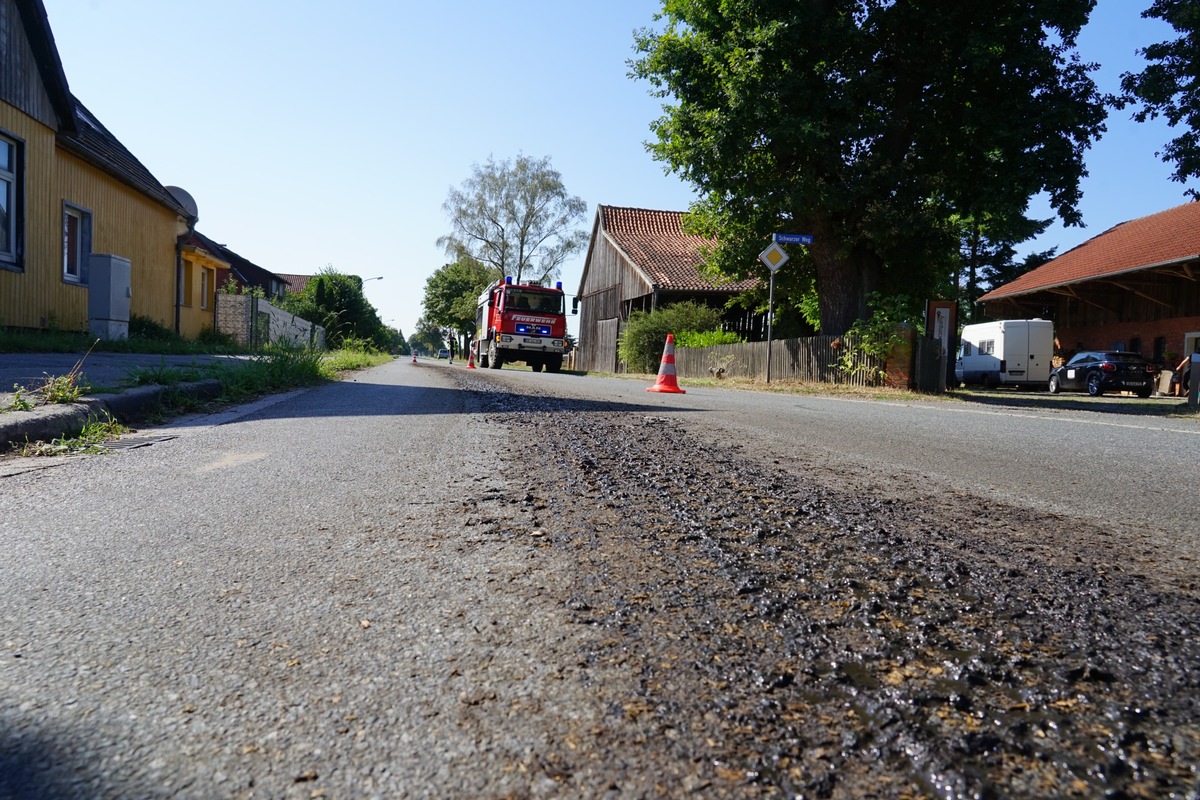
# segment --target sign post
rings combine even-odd
[[[788,260],[788,256],[779,243],[779,236],[787,236],[779,233],[773,236],[774,241],[759,255],[759,259],[770,269],[768,320],[766,364],[766,381],[769,385],[771,377],[771,347],[773,331],[773,299],[775,276],[776,271]]]

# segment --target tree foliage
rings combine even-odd
[[[520,154],[516,159],[497,162],[490,157],[484,165],[474,164],[472,175],[457,189],[452,188],[443,206],[451,221],[452,231],[437,241],[455,261],[470,259],[488,266],[501,276],[510,275],[519,283],[532,280],[541,283],[557,277],[563,263],[587,244],[587,232],[576,227],[585,217],[587,205],[581,198],[567,194],[559,172],[552,168],[549,157],[536,159]]]
[[[959,264],[952,279],[955,294],[959,300],[960,320],[966,324],[976,321],[981,310],[975,304],[988,288],[998,286],[995,277],[1011,275],[1015,278],[1025,270],[1018,271],[1014,264],[1016,245],[1042,234],[1049,226],[1051,220],[1030,220],[1021,215],[1000,219],[986,212],[976,217],[956,217],[951,220],[959,230]],[[1032,260],[1039,265],[1053,257],[1054,249],[1047,252],[1035,254]],[[1024,263],[1031,263],[1029,258]]]
[[[684,332],[702,332],[719,330],[722,316],[719,310],[691,301],[684,301],[649,313],[638,311],[632,312],[618,344],[619,356],[630,372],[655,373],[661,361],[667,334],[672,333],[678,336]]]
[[[472,336],[475,332],[476,311],[478,298],[484,289],[501,276],[497,270],[471,258],[463,258],[440,268],[427,279],[423,303],[424,311],[423,319],[435,326],[455,331],[464,336]]]
[[[281,302],[281,308],[326,328],[327,345],[332,348],[337,348],[348,342],[368,342],[373,346],[382,350],[389,350],[393,343],[393,336],[379,318],[376,310],[364,296],[362,277],[340,273],[332,265],[328,265],[308,281],[301,293],[288,293]]]
[[[410,351],[416,351],[428,354],[436,353],[438,349],[445,346],[444,336],[440,328],[427,320],[424,316],[417,320],[415,331],[408,341]]]
[[[997,0],[987,3],[838,0],[782,3],[745,0],[663,0],[662,30],[642,30],[635,39],[639,57],[631,62],[632,76],[649,81],[653,92],[670,102],[653,126],[652,154],[699,189],[701,198],[688,217],[689,230],[718,238],[710,264],[729,277],[748,277],[772,232],[810,233],[815,243],[780,272],[794,272],[793,292],[816,280],[821,332],[837,335],[867,313],[867,297],[874,291],[930,296],[955,268],[959,232],[950,220],[954,217],[1023,217],[1031,197],[1044,191],[1063,222],[1077,225],[1084,152],[1104,129],[1105,108],[1085,65],[1075,54],[1075,41],[1094,0]]]
[[[1119,109],[1131,105],[1139,106],[1133,115],[1135,121],[1142,122],[1164,116],[1171,129],[1183,124],[1186,129],[1166,144],[1158,155],[1166,162],[1174,162],[1176,167],[1171,179],[1181,183],[1200,176],[1200,35],[1200,6],[1193,0],[1156,0],[1141,15],[1145,18],[1158,18],[1168,23],[1180,34],[1176,39],[1151,45],[1139,51],[1149,63],[1140,73],[1126,73],[1122,75],[1122,94],[1114,99]],[[1186,192],[1196,199],[1200,199],[1200,190],[1191,187]]]

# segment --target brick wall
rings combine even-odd
[[[217,331],[234,337],[241,345],[252,348],[261,347],[268,343],[283,342],[293,346],[304,347],[311,345],[317,349],[325,349],[325,329],[274,306],[264,299],[241,295],[218,293],[215,312],[215,322]],[[256,309],[255,319],[250,318]]]
[[[1177,361],[1184,353],[1184,334],[1200,332],[1200,316],[1167,319],[1148,322],[1136,322],[1116,323],[1085,328],[1056,330],[1056,355],[1065,356],[1078,350],[1097,349],[1108,349],[1118,344],[1127,349],[1131,348],[1135,339],[1140,339],[1140,351],[1143,356],[1153,359],[1155,338],[1165,337],[1165,352],[1173,355]]]

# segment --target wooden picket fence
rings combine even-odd
[[[883,365],[878,359],[859,356],[851,370],[842,370],[838,365],[852,343],[849,337],[818,336],[799,339],[778,340],[771,343],[771,380],[827,383],[858,386],[877,385],[879,372]],[[718,370],[724,369],[723,377],[734,377],[763,380],[766,376],[767,342],[753,342],[700,348],[675,348],[676,374],[682,378],[712,378]]]

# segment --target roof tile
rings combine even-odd
[[[1200,202],[1193,201],[1167,210],[1119,224],[1079,245],[1045,264],[982,296],[978,302],[990,301],[1162,264],[1175,263],[1200,258]]]
[[[715,245],[715,240],[685,233],[683,229],[684,212],[651,210],[600,205],[603,230],[629,257],[635,265],[647,274],[659,290],[735,292],[754,288],[758,283],[757,278],[731,283],[720,283],[705,276],[698,269],[704,262],[702,249]]]

